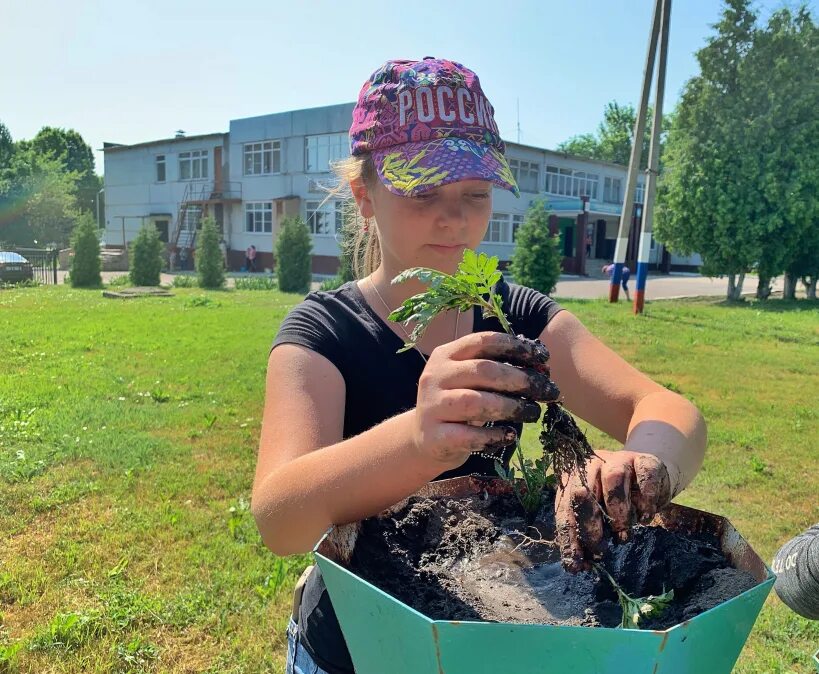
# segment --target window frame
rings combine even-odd
[[[243,176],[270,175],[282,174],[282,144],[281,139],[268,139],[270,140],[255,141],[243,144]],[[251,156],[251,166],[249,171],[248,167],[248,157]],[[258,170],[256,170],[256,157],[258,154]],[[264,165],[267,158],[267,167]],[[264,156],[269,153],[269,157]],[[278,162],[278,171],[276,166]]]
[[[345,132],[320,134],[305,135],[304,140],[304,173],[330,173],[330,163],[337,160],[346,158],[349,154],[349,135]],[[320,153],[326,148],[327,160],[326,165],[322,160]],[[310,161],[310,155],[311,151],[317,154],[315,158],[315,168]],[[326,139],[327,143],[322,145],[322,139]]]
[[[167,182],[167,155],[162,154],[160,155],[155,155],[155,183],[163,183]],[[161,165],[162,171],[162,179],[159,178],[159,171]]]
[[[273,201],[251,201],[245,203],[244,216],[245,227],[244,234],[272,234],[273,230]],[[252,216],[253,227],[249,228],[250,222],[250,216]],[[267,222],[269,214],[269,229]]]
[[[203,150],[192,150],[178,153],[179,181],[209,180],[209,172],[208,168],[209,160],[209,150],[205,149]],[[183,168],[186,164],[188,175],[186,176]],[[199,175],[195,175],[196,171],[197,166]]]

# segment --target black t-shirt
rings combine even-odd
[[[369,306],[354,280],[330,292],[312,292],[288,314],[281,325],[272,347],[285,343],[302,345],[322,355],[336,366],[344,378],[346,389],[344,440],[416,406],[418,381],[425,365],[421,355],[414,349],[398,354],[404,342]],[[332,674],[352,674],[354,669],[319,569],[315,566],[305,585],[298,620],[300,641],[321,668]],[[535,340],[561,307],[546,295],[532,289],[500,280],[493,290],[503,298],[503,310],[516,333]],[[495,475],[494,460],[472,455],[461,467],[443,473],[436,480],[472,474]],[[491,331],[504,332],[497,318],[484,319],[480,310],[475,307],[473,332]],[[507,466],[514,448],[504,451],[503,462]],[[520,433],[522,424],[511,424]]]

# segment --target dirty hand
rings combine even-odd
[[[540,415],[540,407],[535,401],[550,401],[558,398],[559,390],[549,378],[548,351],[539,342],[519,340],[504,333],[482,332],[470,334],[434,349],[419,380],[415,415],[414,446],[427,458],[441,463],[443,471],[460,466],[475,451],[496,451],[514,442],[516,435],[514,428],[508,426],[482,427],[485,422],[504,420],[519,422],[536,422]]]
[[[596,457],[587,464],[587,487],[583,485],[579,474],[575,472],[566,478],[566,489],[558,492],[555,504],[557,533],[564,567],[573,572],[591,569],[591,561],[600,559],[606,548],[604,536],[604,521],[608,522],[616,538],[622,542],[628,539],[632,525],[637,522],[645,524],[651,521],[657,511],[669,503],[673,496],[667,466],[654,455],[629,451],[611,451],[599,450]]]

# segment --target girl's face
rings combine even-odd
[[[414,197],[402,197],[391,192],[378,181],[368,190],[354,184],[353,189],[363,216],[376,218],[385,269],[391,273],[397,273],[409,267],[424,266],[454,274],[465,248],[476,249],[484,237],[492,211],[492,182],[479,180],[465,180],[441,186]]]

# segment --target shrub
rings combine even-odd
[[[219,245],[220,235],[214,217],[208,216],[202,220],[202,228],[197,240],[195,261],[199,284],[203,288],[222,288],[225,282],[224,265],[224,259]]]
[[[163,249],[163,244],[159,237],[159,233],[154,224],[149,222],[142,227],[130,247],[129,274],[132,284],[136,286],[160,286],[160,274],[164,263],[162,255]]]
[[[93,217],[86,212],[80,216],[71,238],[71,244],[74,254],[70,264],[70,278],[72,287],[98,287],[102,285],[101,272],[100,247],[98,233],[98,229]]]
[[[240,290],[273,290],[277,288],[277,282],[275,278],[269,277],[240,277],[235,279],[235,289]]]
[[[198,287],[198,281],[196,277],[192,275],[185,274],[183,275],[174,276],[173,283],[173,287],[180,288],[187,288]]]
[[[554,292],[561,271],[561,255],[559,249],[559,237],[549,234],[548,214],[542,202],[536,201],[529,209],[523,223],[517,231],[515,252],[509,269],[516,283],[532,288],[546,294]]]
[[[335,290],[348,281],[343,276],[340,271],[336,276],[330,278],[323,281],[320,285],[320,290],[325,291]]]
[[[311,255],[312,245],[309,230],[304,221],[298,217],[288,217],[283,220],[282,227],[276,243],[276,255],[278,286],[281,292],[308,292],[311,279]]]

